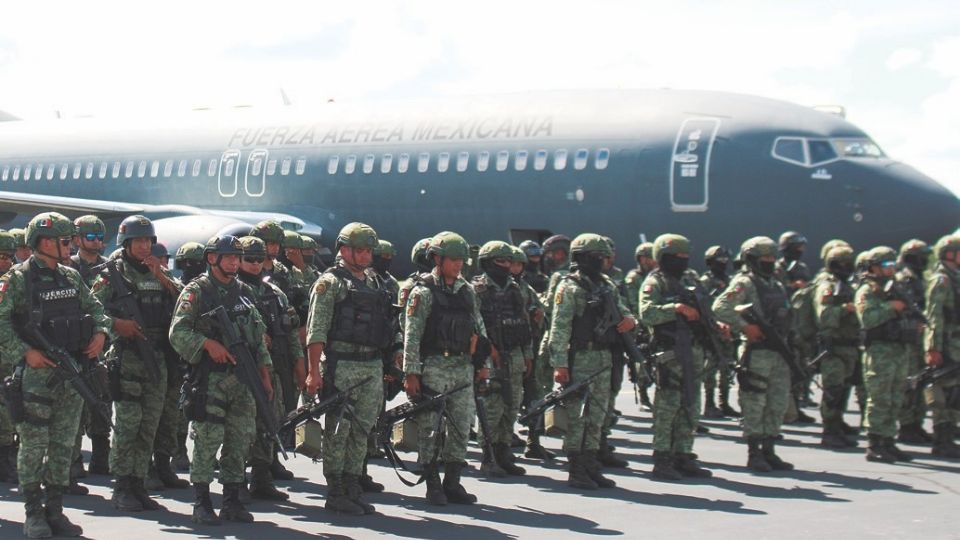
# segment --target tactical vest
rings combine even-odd
[[[80,353],[88,344],[93,335],[94,322],[91,316],[83,312],[80,300],[81,289],[59,271],[40,267],[30,259],[18,266],[24,277],[27,293],[27,312],[14,315],[14,326],[20,336],[34,347],[42,348],[25,333],[26,325],[38,325],[40,332],[47,341],[74,354]],[[47,276],[53,279],[42,279]]]
[[[91,281],[97,274],[92,271],[93,268],[107,262],[107,260],[101,256],[95,263],[91,264],[81,259],[79,255],[73,255],[70,259],[73,267],[80,273],[81,278],[88,287],[92,285]]]
[[[207,313],[219,306],[223,305],[231,322],[237,325],[248,346],[254,353],[260,345],[249,332],[252,313],[256,308],[254,300],[255,296],[249,286],[235,279],[227,288],[227,295],[221,299],[219,288],[208,274],[204,274],[194,280],[201,290],[199,309],[200,314]],[[207,321],[199,318],[196,328],[201,334],[226,346],[228,345],[219,328]],[[203,358],[215,366],[228,366],[228,364],[217,365],[203,349]]]
[[[158,280],[152,276],[148,279],[140,281],[134,284],[122,276],[128,287],[136,296],[146,331],[166,333],[171,323],[174,306],[174,300],[171,295]]]
[[[864,346],[868,347],[875,342],[910,343],[919,343],[921,335],[921,326],[919,321],[909,319],[897,313],[897,316],[876,327],[861,331],[861,340]],[[870,278],[864,280],[872,282],[883,290],[883,285],[880,281]],[[885,299],[890,300],[890,295],[885,295]]]
[[[663,299],[664,303],[681,303],[690,304],[680,280],[668,277],[658,269],[654,269],[650,274],[661,283],[664,291]],[[669,321],[652,327],[652,343],[655,349],[660,351],[673,349],[675,342],[675,336],[677,324],[676,320]]]
[[[276,289],[268,282],[269,278],[264,278],[265,281],[261,284],[262,291],[256,298],[256,307],[264,320],[268,333],[272,339],[285,336],[294,329],[294,322],[282,302],[281,298]]]
[[[526,314],[524,299],[519,286],[507,287],[503,289],[497,289],[487,284],[483,276],[479,276],[473,280],[480,303],[480,312],[490,341],[501,351],[506,351],[531,342],[532,333],[529,321]]]
[[[605,309],[603,291],[609,285],[605,283],[599,286],[593,285],[591,281],[577,272],[566,274],[563,279],[571,280],[587,291],[587,302],[582,314],[573,316],[570,343],[570,349],[575,351],[590,348],[598,349],[609,348],[619,343],[619,339],[615,327],[611,327],[599,335],[595,332],[598,325],[602,321]]]
[[[756,290],[760,304],[760,308],[763,314],[774,328],[783,336],[787,336],[790,328],[790,306],[788,297],[782,285],[776,280],[772,280],[770,285],[766,284],[763,279],[758,278],[751,273],[749,276]]]
[[[394,336],[391,321],[391,298],[389,293],[381,288],[375,288],[368,286],[365,280],[358,279],[346,269],[341,266],[326,271],[341,279],[346,286],[347,292],[345,299],[335,303],[331,327],[328,333],[328,342],[336,341],[379,348],[385,348],[390,345]]]
[[[920,310],[925,310],[926,305],[925,290],[925,285],[923,279],[914,274],[912,270],[906,269],[897,273],[895,278],[902,286],[908,290],[912,298]]]
[[[549,277],[539,271],[537,272],[523,272],[522,279],[535,291],[541,294],[547,291],[549,284]]]
[[[473,314],[474,307],[467,287],[463,286],[455,293],[439,285],[434,274],[424,274],[421,284],[431,291],[432,299],[431,312],[426,321],[421,344],[421,355],[450,354],[470,353],[470,340],[475,333],[476,323]]]

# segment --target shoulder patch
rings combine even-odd
[[[179,304],[177,308],[177,313],[183,313],[191,311],[193,306],[191,299],[183,299]]]
[[[314,293],[318,296],[324,295],[328,288],[327,283],[321,280],[317,282],[314,288]]]
[[[408,302],[407,311],[407,316],[409,317],[413,315],[416,311],[417,307],[419,303],[419,296],[412,296]]]

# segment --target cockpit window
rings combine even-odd
[[[804,141],[802,138],[782,137],[776,140],[773,151],[774,156],[785,161],[803,165],[807,164],[804,148]]]
[[[813,166],[837,159],[837,153],[831,143],[825,140],[809,140],[807,141],[809,153],[810,165]]]
[[[867,139],[838,139],[833,141],[836,150],[841,156],[849,158],[881,158],[886,156],[877,144]]]
[[[872,158],[881,158],[886,157],[882,150],[872,141],[866,138],[854,139],[819,139],[791,136],[786,136],[775,139],[772,153],[773,157],[797,165],[808,167],[815,167],[841,159]]]

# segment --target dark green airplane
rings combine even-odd
[[[113,227],[125,216],[140,212],[155,220],[161,240],[172,249],[189,240],[203,241],[221,231],[238,231],[268,216],[329,246],[341,226],[352,221],[367,222],[404,252],[417,240],[443,230],[457,230],[474,244],[500,238],[513,242],[590,231],[607,234],[620,246],[619,264],[632,267],[633,245],[668,231],[692,238],[698,252],[715,243],[735,248],[747,237],[761,234],[774,237],[787,229],[801,231],[815,247],[830,238],[843,237],[860,250],[880,244],[895,246],[912,237],[932,241],[960,226],[960,201],[948,189],[911,167],[889,158],[864,132],[840,116],[776,100],[718,92],[663,90],[621,90],[524,93],[400,103],[328,104],[318,109],[198,111],[149,123],[89,119],[0,123],[0,227],[22,225],[35,212],[54,209],[71,216],[95,212]]]

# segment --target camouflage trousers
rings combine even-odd
[[[730,388],[732,384],[732,379],[731,370],[725,367],[721,368],[715,360],[708,358],[704,366],[703,386],[706,393],[713,393],[718,387],[718,378],[720,388]],[[734,346],[726,342],[722,342],[723,352],[727,358],[735,358],[736,351]]]
[[[446,392],[464,384],[469,387],[451,395],[446,404],[447,419],[445,425],[443,447],[438,449],[440,433],[435,430],[438,420],[437,412],[426,412],[418,417],[418,462],[423,465],[433,462],[438,454],[443,462],[450,463],[465,462],[470,426],[476,414],[473,389],[474,369],[469,355],[441,356],[434,355],[423,358],[422,385],[435,392]]]
[[[73,456],[73,447],[80,424],[82,399],[70,385],[61,382],[50,388],[48,381],[53,372],[49,369],[35,369],[28,367],[24,370],[23,385],[25,420],[17,425],[16,429],[20,436],[20,449],[18,454],[17,467],[21,486],[43,482],[48,485],[65,486],[69,484],[69,471]]]
[[[610,390],[606,409],[607,411],[604,421],[602,431],[602,436],[608,436],[616,422],[617,418],[615,412],[616,399],[622,387],[624,379],[624,372],[626,364],[626,359],[618,359],[612,362],[612,368],[610,374]],[[617,355],[624,354],[616,349],[613,354]]]
[[[510,444],[521,404],[525,371],[524,359],[520,348],[515,348],[505,352],[500,352],[502,364],[501,368],[493,371],[490,391],[488,395],[477,398],[483,400],[487,414],[486,420],[491,432],[491,444],[503,443]],[[478,444],[483,447],[486,443],[483,431],[478,430]],[[505,384],[504,379],[509,380]]]
[[[914,391],[907,388],[904,392],[899,417],[900,425],[918,424],[923,422],[926,416],[927,408],[923,393],[920,389]],[[907,373],[908,377],[918,374],[925,366],[925,360],[922,348],[915,344],[904,345]]]
[[[585,415],[580,414],[584,409],[584,395],[572,396],[563,403],[568,412],[568,428],[563,441],[563,449],[565,453],[598,450],[610,397],[610,377],[608,372],[597,376],[589,385],[590,402]],[[612,353],[608,350],[582,350],[572,353],[569,365],[571,382],[578,382],[600,369],[612,366]]]
[[[181,432],[181,425],[187,423],[179,407],[182,380],[175,378],[168,381],[163,406],[154,441],[154,452],[160,454],[171,457],[176,454],[178,441],[177,440],[178,433]],[[168,380],[170,374],[168,370]]]
[[[866,414],[864,423],[868,433],[892,438],[897,432],[897,422],[904,394],[903,389],[907,375],[909,359],[905,356],[905,347],[900,343],[872,343],[867,349],[864,358],[864,384],[867,394]]]
[[[324,475],[339,475],[344,474],[361,475],[366,457],[368,438],[376,423],[383,403],[383,364],[379,357],[369,361],[356,361],[338,360],[333,371],[333,377],[324,377],[324,384],[332,384],[338,389],[346,389],[359,383],[369,376],[371,380],[350,392],[349,400],[351,409],[341,415],[341,411],[332,411],[325,416],[323,445],[323,467]],[[323,367],[326,374],[330,368],[330,360],[326,360]]]
[[[279,451],[276,441],[268,434],[264,425],[258,414],[256,420],[256,433],[254,441],[250,451],[249,461],[253,464],[268,465],[273,461],[275,454]],[[274,395],[272,403],[274,412],[278,420],[278,424],[285,418],[286,414],[284,402],[283,386],[279,379],[278,374],[270,368],[271,383],[274,391]]]
[[[275,393],[278,388],[283,390],[274,396],[282,396],[279,401],[280,409],[283,416],[298,407],[298,403],[300,392],[296,385],[293,369],[293,362],[297,360],[287,356],[278,354],[275,356],[271,352],[271,357],[274,365],[273,370],[276,376],[274,381],[279,382],[279,386],[275,385]]]
[[[256,405],[250,390],[231,372],[211,372],[208,379],[206,414],[205,420],[192,422],[194,445],[190,471],[190,482],[195,483],[212,483],[217,451],[222,447],[220,459],[220,480],[223,484],[244,482],[245,478],[244,472],[247,459],[256,434]]]
[[[788,364],[776,352],[769,350],[751,350],[746,374],[740,374],[739,387],[739,401],[743,415],[742,424],[745,437],[771,437],[779,435],[784,416],[790,400],[791,375]]]
[[[693,448],[695,432],[700,417],[701,403],[701,361],[695,361],[692,366],[694,372],[689,374],[694,380],[689,404],[684,404],[683,391],[684,375],[680,360],[675,358],[657,364],[657,383],[653,406],[654,424],[653,449],[658,452],[673,453],[691,453]],[[694,360],[699,360],[703,358],[702,350],[694,346]]]
[[[83,401],[80,425],[75,442],[73,456],[75,461],[81,456],[82,441],[84,435],[91,438],[98,436],[110,437],[111,429],[110,425],[96,414],[92,413],[88,404]],[[104,391],[101,399],[106,403],[111,404],[111,400],[108,392]]]
[[[10,417],[7,407],[0,403],[0,447],[5,447],[13,445],[16,431],[15,426]],[[12,366],[0,367],[0,381],[13,374]]]
[[[926,402],[932,412],[932,418],[934,426],[945,423],[956,424],[960,419],[960,410],[947,407],[947,397],[952,392],[960,392],[960,377],[951,377],[951,378],[940,381],[926,388],[924,392]]]
[[[823,389],[823,395],[820,407],[824,426],[842,421],[847,402],[860,355],[859,349],[851,346],[835,346],[829,355],[824,358],[820,366],[821,382]]]
[[[146,478],[153,451],[153,446],[167,394],[167,370],[165,361],[159,362],[160,380],[156,382],[151,381],[144,363],[133,351],[124,350],[120,362],[120,396],[114,396],[115,430],[110,453],[110,471],[114,477],[131,476]],[[163,348],[154,347],[156,358],[163,359]]]

